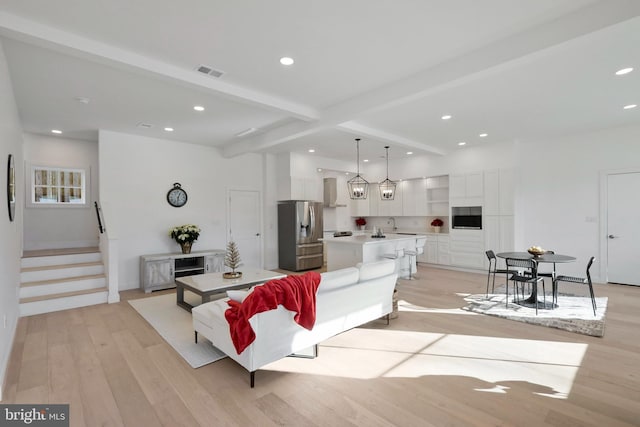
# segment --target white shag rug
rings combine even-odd
[[[199,335],[197,345],[194,339],[194,332],[191,313],[176,305],[176,293],[172,293],[153,297],[129,300],[129,304],[160,334],[166,342],[172,346],[194,369],[227,357],[224,353],[216,348],[203,336]]]
[[[483,294],[471,295],[464,298],[469,304],[462,309],[469,311],[527,323],[556,328],[587,335],[600,337],[604,335],[605,325],[605,320],[608,297],[596,297],[597,311],[594,317],[590,297],[584,297],[572,295],[558,295],[558,307],[552,309],[539,309],[537,316],[534,308],[525,307],[511,302],[506,306],[504,293],[487,295]],[[511,301],[514,295],[509,295]]]

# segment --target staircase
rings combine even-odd
[[[108,289],[101,254],[98,247],[93,248],[80,248],[34,251],[26,251],[21,261],[21,281],[19,294],[20,316],[27,316],[98,304],[107,303]]]

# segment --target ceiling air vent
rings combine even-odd
[[[223,71],[217,70],[205,65],[199,65],[196,69],[198,72],[212,76],[217,78],[221,77],[224,73]]]
[[[149,129],[153,127],[153,125],[148,123],[141,122],[137,124],[137,127],[142,128]]]

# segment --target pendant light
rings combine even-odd
[[[360,138],[356,138],[357,156],[357,174],[354,178],[350,179],[347,183],[349,191],[350,198],[356,200],[362,200],[367,199],[368,194],[369,184],[359,173],[359,144]]]
[[[396,187],[397,184],[388,178],[388,152],[389,146],[385,146],[386,152],[386,160],[387,172],[385,181],[380,182],[379,186],[380,196],[382,201],[387,201],[394,200]]]

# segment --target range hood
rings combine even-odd
[[[346,204],[338,204],[337,201],[338,194],[337,187],[337,178],[324,178],[324,207],[328,207],[332,208],[339,207],[346,207]]]

